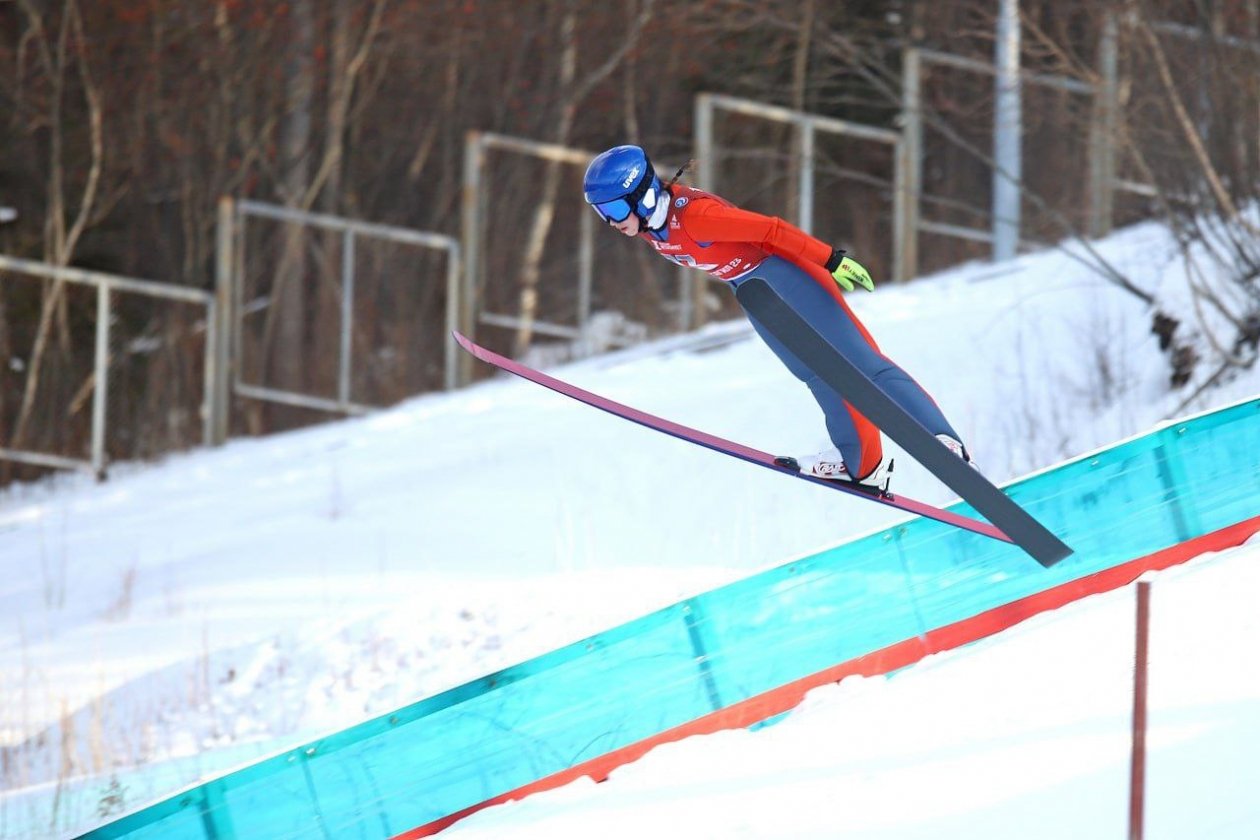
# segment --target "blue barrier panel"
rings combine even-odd
[[[760,573],[230,774],[113,822],[87,835],[92,838],[387,837],[424,825],[757,695],[915,636],[1260,514],[1260,399],[1254,399],[1160,429],[1016,483],[1006,491],[1077,551],[1048,571],[1011,546],[927,520],[915,520]]]

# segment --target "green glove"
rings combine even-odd
[[[832,260],[828,262],[827,268],[831,270],[831,276],[844,291],[849,292],[854,291],[854,284],[859,285],[868,291],[874,291],[874,284],[867,270],[860,264],[851,258],[843,255],[844,251],[834,251]],[[836,257],[840,258],[837,265],[835,262]]]

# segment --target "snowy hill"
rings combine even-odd
[[[890,512],[762,471],[603,415],[523,382],[499,378],[454,394],[428,395],[369,417],[117,469],[107,485],[67,475],[0,495],[0,742],[5,792],[0,799],[0,836],[18,826],[79,827],[296,741],[309,739],[532,656],[694,593],[890,522]],[[1198,382],[1171,393],[1146,306],[1059,251],[996,266],[968,265],[916,284],[848,298],[885,350],[936,396],[989,476],[998,482],[1142,430],[1174,413],[1205,409],[1260,391],[1255,371],[1182,406]],[[557,375],[614,399],[767,451],[804,454],[826,445],[820,417],[807,393],[740,322],[563,367]],[[1107,257],[1160,299],[1177,302],[1184,282],[1171,239],[1157,226],[1144,224],[1098,244]],[[932,502],[946,502],[949,492],[921,471],[902,468],[897,489]]]
[[[722,732],[662,746],[597,785],[585,777],[560,789],[478,812],[441,834],[453,838],[601,838],[681,837],[879,840],[1010,840],[1104,840],[1128,835],[1135,631],[1133,586],[1042,614],[993,638],[935,656],[889,677],[858,678],[817,689],[784,720],[770,728]],[[1260,625],[1250,595],[1260,583],[1260,535],[1249,544],[1146,577],[1152,584],[1144,836],[1151,839],[1246,840],[1260,835],[1260,806],[1254,798],[1254,755],[1260,748],[1260,673],[1235,657],[1260,645]]]

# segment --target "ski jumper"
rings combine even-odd
[[[639,235],[663,256],[680,265],[697,268],[731,284],[732,290],[751,277],[762,277],[800,315],[891,398],[932,433],[960,439],[929,395],[903,370],[880,352],[876,343],[845,302],[837,284],[825,267],[833,248],[783,220],[739,209],[717,196],[692,188],[674,185],[666,224],[657,232],[644,228]],[[879,430],[785,347],[773,333],[745,310],[756,332],[794,376],[806,384],[822,410],[829,436],[857,479],[869,475],[883,459]]]

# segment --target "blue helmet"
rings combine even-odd
[[[646,226],[651,218],[664,191],[648,157],[641,147],[623,144],[601,153],[592,160],[585,174],[584,183],[585,198],[602,218],[611,223],[624,221],[633,212]]]

